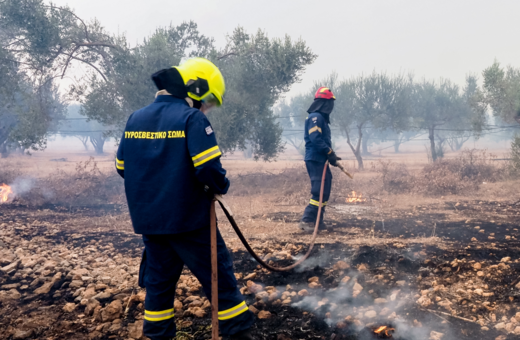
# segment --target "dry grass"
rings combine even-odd
[[[449,159],[441,159],[436,162],[430,164],[426,164],[421,170],[414,173],[410,172],[405,165],[388,162],[381,162],[378,170],[380,177],[382,189],[391,194],[406,193],[416,193],[431,196],[453,195],[460,194],[469,194],[477,192],[483,183],[492,183],[506,179],[507,170],[505,166],[498,165],[493,162],[494,156],[483,150],[472,149],[462,151],[458,157]]]
[[[113,172],[107,173],[100,171],[96,161],[92,157],[88,160],[77,163],[75,171],[71,173],[60,171],[40,181],[42,188],[52,188],[52,195],[46,199],[51,203],[79,205],[93,205],[117,203],[124,203],[124,192],[123,181],[117,173]]]
[[[416,206],[421,206],[446,215],[447,220],[463,218],[446,209],[443,201],[458,202],[481,196],[483,200],[520,198],[516,189],[520,181],[512,182],[489,170],[488,165],[498,168],[489,160],[482,165],[475,160],[469,161],[452,158],[447,161],[458,162],[456,166],[449,165],[450,173],[461,174],[472,180],[495,177],[493,182],[480,183],[478,187],[445,196],[426,194],[415,187],[418,178],[429,165],[424,162],[420,166],[395,163],[375,163],[362,172],[356,172],[350,167],[348,172],[355,172],[353,181],[336,169],[332,168],[334,179],[330,201],[332,206],[327,208],[325,218],[329,225],[340,220],[344,225],[328,232],[320,232],[316,242],[322,244],[339,242],[349,247],[382,245],[392,247],[396,244],[449,245],[435,237],[412,237],[408,238],[382,237],[356,225],[354,221],[362,219],[367,224],[390,220],[394,218],[416,218]],[[256,245],[267,242],[283,245],[287,243],[301,242],[306,243],[310,241],[311,236],[300,231],[297,224],[310,197],[310,182],[303,162],[287,161],[272,163],[258,163],[240,160],[224,161],[224,166],[230,170],[231,189],[226,198],[244,235]],[[63,230],[133,232],[128,213],[111,211],[93,214],[75,210],[74,205],[90,205],[125,202],[122,181],[112,168],[104,168],[105,162],[84,158],[71,167],[55,169],[37,179],[31,202],[42,201],[72,205],[72,209],[59,212],[64,220],[58,227]],[[343,212],[334,208],[344,203],[347,196],[353,189],[374,200],[367,204],[371,209],[357,215]],[[218,208],[219,228],[230,249],[244,249],[220,208]],[[0,174],[10,179],[17,174],[6,167],[0,167]],[[51,220],[56,211],[41,209],[42,220]],[[46,198],[41,196],[42,188],[51,189],[54,195]],[[16,169],[17,159],[12,159],[10,167]],[[474,172],[470,166],[475,166],[480,171]],[[61,166],[61,163],[52,162],[51,165]],[[412,189],[405,187],[411,183]],[[434,235],[428,230],[427,235]],[[384,178],[382,168],[386,173]]]
[[[13,183],[16,178],[20,176],[19,164],[16,164],[19,162],[6,162],[4,161],[0,167],[0,184],[4,183],[7,184],[9,183]]]
[[[68,206],[85,206],[109,204],[119,204],[124,203],[124,192],[123,181],[116,172],[102,172],[99,168],[97,163],[92,157],[87,160],[78,162],[74,171],[66,171],[58,168],[52,173],[43,177],[36,177],[28,173],[25,173],[16,168],[16,163],[8,163],[4,166],[0,168],[0,181],[11,185],[16,195],[16,199],[25,203],[34,205],[49,204],[56,204]]]
[[[503,176],[502,168],[494,164],[488,154],[470,151],[434,164],[420,163],[374,162],[361,173],[349,166],[348,171],[354,173],[354,181],[332,166],[333,186],[329,203],[342,204],[350,192],[354,190],[373,200],[372,204],[386,206],[390,209],[404,209],[422,202],[426,205],[448,195],[446,199],[455,200],[482,195],[488,199],[515,196],[518,185]],[[261,237],[284,237],[295,233],[295,220],[299,219],[310,197],[310,183],[303,161],[282,161],[270,163],[261,163],[245,160],[222,160],[231,180],[231,188],[226,198],[235,212],[236,217],[248,236]],[[38,165],[45,171],[37,172],[27,164],[27,157],[13,158],[3,162],[0,168],[0,182],[12,183],[18,179],[32,178],[33,187],[20,198],[32,204],[52,203],[67,206],[84,206],[125,203],[123,182],[114,171],[110,155],[100,158],[78,158],[78,162],[43,162]],[[74,222],[79,228],[83,223],[94,228],[125,230],[132,230],[126,213],[124,218],[112,216]],[[269,213],[282,212],[288,217],[283,221],[270,221]],[[219,216],[224,234],[234,235],[225,223],[225,217]],[[333,210],[327,209],[329,217]],[[25,167],[24,173],[19,170]],[[350,162],[342,162],[345,166]]]

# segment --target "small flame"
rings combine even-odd
[[[396,330],[387,326],[381,326],[373,331],[377,334],[379,335],[383,335],[385,337],[391,338],[392,336],[392,332]]]
[[[362,195],[360,192],[359,195],[354,191],[352,191],[352,193],[348,195],[348,198],[346,198],[346,202],[349,203],[353,203],[366,202],[367,199],[362,197]]]
[[[378,334],[387,328],[387,326],[381,326],[375,330],[373,331]]]
[[[9,194],[13,194],[12,188],[9,186],[5,184],[1,184],[0,187],[0,203],[2,203],[7,202],[7,201],[9,198]]]

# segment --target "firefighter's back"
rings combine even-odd
[[[159,96],[154,103],[132,114],[127,123],[124,135],[124,150],[125,188],[130,212],[135,232],[141,234],[170,234],[189,231],[209,220],[209,209],[210,201],[204,191],[204,186],[197,180],[187,144],[187,127],[189,119],[202,119],[203,113],[196,109],[190,108],[185,100],[168,96]]]

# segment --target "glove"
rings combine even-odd
[[[327,155],[328,160],[331,165],[336,167],[338,166],[337,161],[340,160],[341,160],[341,158],[337,156],[333,150],[331,150]]]

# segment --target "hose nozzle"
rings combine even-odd
[[[348,172],[347,172],[341,164],[337,163],[337,167],[349,177],[352,179],[353,179],[353,176]]]

